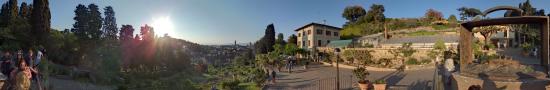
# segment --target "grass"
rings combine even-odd
[[[449,26],[445,25],[432,25],[432,28],[436,30],[442,30],[450,28]]]
[[[433,32],[423,30],[419,31],[418,31],[406,34],[409,36],[428,36],[437,34],[437,32]]]

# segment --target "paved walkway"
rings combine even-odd
[[[336,72],[336,68],[334,67],[323,65],[318,64],[314,64],[305,70],[301,66],[297,67],[292,73],[288,73],[285,69],[283,72],[278,72],[276,83],[266,86],[265,90],[334,90],[336,86],[335,82]],[[399,88],[406,89],[423,90],[430,89],[431,83],[434,77],[434,67],[429,69],[412,70],[402,71],[370,71],[369,70],[370,74],[367,79],[373,81],[379,79],[385,79],[390,89],[392,88],[397,89]],[[341,89],[348,90],[356,90],[356,84],[357,79],[353,75],[351,69],[340,68],[340,85]]]

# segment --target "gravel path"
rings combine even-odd
[[[51,90],[114,90],[114,87],[104,86],[96,85],[88,83],[79,82],[74,80],[69,80],[52,77],[50,77],[48,81],[50,84],[50,86]]]
[[[303,69],[301,66],[296,68],[292,73],[288,73],[285,69],[283,72],[278,72],[276,83],[267,85],[264,90],[334,90],[336,87],[335,81],[336,73],[336,68],[328,66],[316,64],[317,65],[312,65],[307,69]],[[367,78],[372,81],[379,79],[385,79],[389,87],[397,89],[401,88],[419,90],[423,90],[430,89],[434,76],[434,68],[429,69],[411,70],[403,71],[370,71],[369,70],[370,74]],[[358,80],[352,76],[352,70],[348,69],[340,68],[340,85],[341,89],[348,90],[355,90],[357,86],[356,86],[355,82]]]

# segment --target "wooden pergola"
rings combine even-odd
[[[462,28],[460,31],[460,41],[459,39],[460,45],[460,61],[461,69],[459,70],[463,70],[463,66],[472,63],[473,58],[474,59],[473,55],[472,44],[473,33],[472,31],[474,27],[487,26],[493,25],[516,24],[539,24],[543,27],[540,29],[542,38],[542,51],[540,63],[545,69],[545,73],[549,72],[548,71],[549,59],[550,54],[549,53],[549,17],[547,16],[519,16],[515,17],[507,17],[488,19],[470,21],[462,23],[461,24]],[[505,10],[503,9],[488,9],[490,10],[483,14],[484,16],[488,13],[498,10]]]

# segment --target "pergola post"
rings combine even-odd
[[[472,51],[472,39],[473,35],[472,30],[474,28],[468,27],[466,27],[462,26],[462,27],[459,32],[460,32],[459,46],[460,54],[460,70],[462,71],[465,66],[465,65],[470,64],[473,60],[473,55],[474,55]]]
[[[545,73],[549,74],[548,73],[548,71],[550,67],[548,67],[549,63],[549,55],[550,57],[549,50],[550,50],[549,47],[549,20],[547,17],[546,20],[541,23],[542,25],[542,31],[541,29],[542,35],[542,45],[541,64],[545,69]]]

